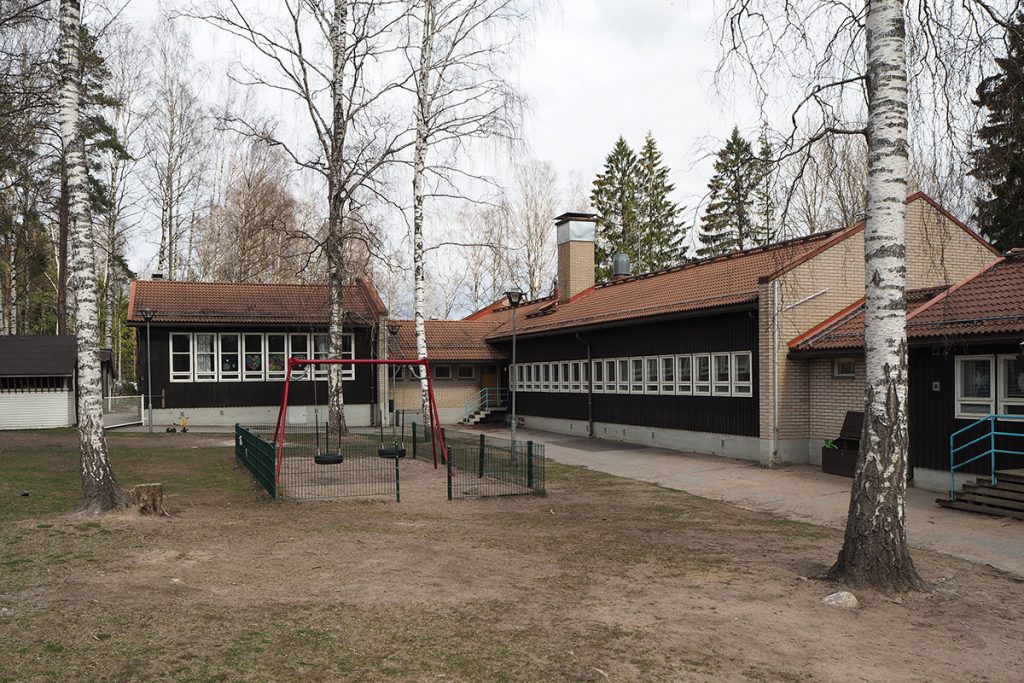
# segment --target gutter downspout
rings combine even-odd
[[[587,366],[588,389],[587,396],[588,404],[587,408],[588,412],[588,437],[593,438],[594,434],[593,405],[593,370],[591,354],[591,348],[590,343],[583,339],[583,338],[578,332],[575,338],[587,347]]]
[[[778,377],[779,369],[779,319],[780,313],[779,290],[779,282],[776,278],[772,283],[772,373],[772,429],[771,450],[767,464],[769,468],[774,467],[778,461],[779,435],[779,381]]]

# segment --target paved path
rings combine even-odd
[[[521,429],[517,435],[545,444],[546,457],[561,463],[584,466],[594,470],[657,484],[753,510],[771,512],[787,518],[842,529],[845,525],[852,479],[825,474],[813,466],[791,465],[776,469],[766,469],[749,462],[708,455],[695,454]],[[929,549],[995,567],[1024,576],[1024,522],[941,508],[935,503],[936,493],[910,488],[907,499],[908,537],[912,546]]]

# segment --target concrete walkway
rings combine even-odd
[[[683,453],[676,451],[520,429],[517,438],[544,443],[546,457],[561,463],[581,466],[614,475],[657,484],[752,510],[769,512],[788,518],[839,529],[845,528],[852,479],[822,473],[818,467],[791,465],[776,469],[765,469],[753,463],[715,456]],[[910,488],[907,499],[908,537],[911,545],[955,556],[1024,576],[1024,522],[941,508],[935,503],[936,493]]]

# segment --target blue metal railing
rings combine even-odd
[[[508,389],[497,387],[484,387],[474,397],[464,402],[464,410],[463,421],[476,411],[505,406],[508,398]]]
[[[997,448],[997,437],[1011,437],[1024,438],[1024,433],[998,431],[998,421],[1009,421],[1020,422],[1024,416],[1020,415],[1001,415],[993,414],[979,419],[963,428],[952,433],[949,438],[950,448],[950,499],[955,502],[956,496],[955,471],[973,462],[986,458],[990,459],[990,480],[992,485],[997,484],[996,461],[996,455],[1011,455],[1024,456],[1024,451],[1011,450],[1003,448]],[[960,463],[956,462],[957,454],[977,444],[982,444],[983,451]],[[958,437],[981,425],[986,425],[987,429],[984,433],[958,445],[956,442]]]

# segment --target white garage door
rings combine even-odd
[[[65,427],[73,425],[75,412],[73,391],[46,391],[36,392],[20,391],[18,392],[0,392],[0,429],[31,429]]]

